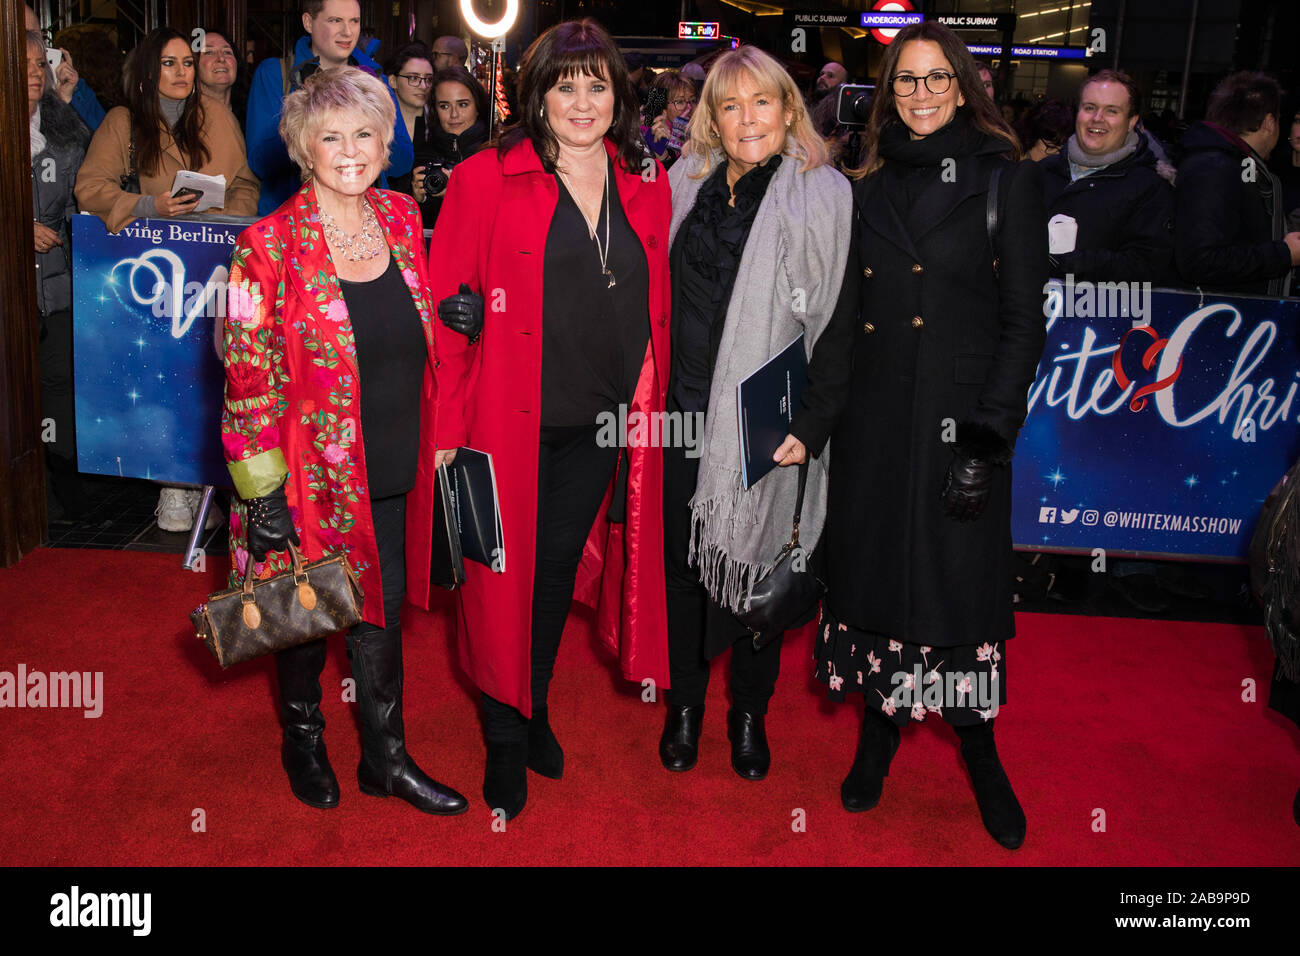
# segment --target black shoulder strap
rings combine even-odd
[[[990,243],[996,257],[997,239],[999,224],[999,181],[1003,167],[999,165],[994,167],[989,182],[986,207],[986,229]]]

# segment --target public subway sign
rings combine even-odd
[[[226,286],[234,243],[245,225],[213,221],[137,220],[112,236],[97,216],[77,215],[72,222],[75,402],[79,470],[85,473],[144,478],[168,483],[229,485],[218,432],[225,374],[214,350],[214,329],[226,311]]]
[[[1029,397],[1029,416],[1018,441],[1014,461],[1013,539],[1018,547],[1036,550],[1187,556],[1232,561],[1244,561],[1264,497],[1300,455],[1300,301],[1163,291],[1125,283],[1069,283],[1045,289],[1048,340]]]

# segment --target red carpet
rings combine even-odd
[[[584,619],[571,619],[551,693],[552,722],[566,751],[566,777],[558,783],[529,774],[529,807],[500,833],[480,796],[484,751],[473,689],[453,665],[447,615],[407,611],[406,654],[408,744],[423,769],[471,797],[471,812],[451,820],[428,817],[399,802],[360,795],[353,773],[360,749],[353,705],[341,703],[341,680],[349,674],[341,638],[335,638],[324,678],[328,747],[342,785],[342,805],[334,811],[312,810],[293,799],[279,764],[279,732],[269,660],[222,672],[188,627],[187,614],[222,577],[181,571],[178,555],[42,549],[0,575],[0,671],[103,671],[103,715],[89,720],[78,709],[0,709],[0,865],[459,864],[782,864],[1295,865],[1300,863],[1300,830],[1291,820],[1291,802],[1300,778],[1300,731],[1265,707],[1272,657],[1261,628],[1024,614],[1010,652],[1009,703],[997,720],[1000,752],[1029,818],[1024,848],[1004,851],[983,830],[952,731],[936,720],[906,730],[880,805],[868,814],[847,814],[839,805],[838,786],[852,759],[859,710],[827,704],[811,679],[810,630],[786,643],[782,675],[768,721],[774,768],[763,783],[744,782],[729,768],[724,671],[715,667],[699,766],[685,775],[663,771],[656,754],[663,706],[644,703],[597,652]],[[1242,702],[1242,682],[1257,686],[1257,700]],[[202,810],[206,831],[193,830],[196,810]]]

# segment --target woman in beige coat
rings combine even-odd
[[[197,93],[195,83],[195,55],[182,33],[166,28],[150,32],[136,49],[128,73],[129,108],[117,107],[109,112],[90,143],[76,180],[75,194],[80,210],[98,215],[115,235],[137,218],[194,217],[198,196],[175,197],[171,195],[177,172],[185,169],[211,176],[225,175],[225,206],[211,211],[231,215],[254,216],[257,208],[259,183],[247,165],[243,135],[232,113],[222,103]],[[202,492],[164,485],[156,511],[159,528],[173,533],[191,530]],[[208,514],[207,529],[216,528],[225,518],[215,507]]]
[[[109,112],[93,138],[78,176],[75,192],[80,210],[101,216],[110,232],[116,233],[136,218],[167,218],[192,215],[198,198],[179,199],[170,195],[177,171],[189,170],[212,176],[226,176],[225,208],[211,210],[229,215],[255,215],[260,184],[247,165],[244,140],[233,114],[216,101],[195,93],[195,55],[182,34],[166,27],[146,36],[133,55],[130,107],[117,107]],[[138,177],[138,194],[123,187],[133,171]]]

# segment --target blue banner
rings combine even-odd
[[[245,225],[208,221],[136,220],[116,235],[109,234],[98,216],[73,216],[74,358],[78,468],[85,473],[144,478],[168,483],[227,486],[230,482],[222,454],[219,427],[224,375],[213,344],[214,324],[225,314],[226,284],[233,244]]]
[[[1055,283],[1047,296],[1048,340],[1029,399],[1030,414],[1018,442],[1014,462],[1013,540],[1024,549],[1195,557],[1231,561],[1244,561],[1263,499],[1300,453],[1296,422],[1300,412],[1296,397],[1300,376],[1300,301],[1151,290],[1148,284]]]

